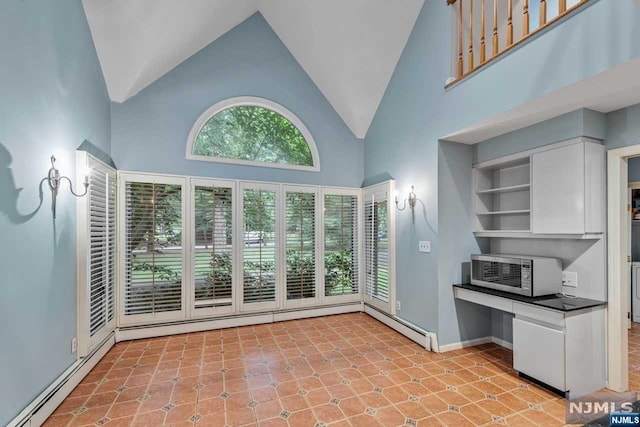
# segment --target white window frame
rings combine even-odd
[[[280,220],[283,216],[281,184],[277,184],[262,182],[239,181],[238,200],[238,222],[236,240],[241,243],[235,246],[238,251],[238,260],[237,267],[239,270],[240,284],[238,292],[239,312],[251,312],[272,310],[277,309],[281,306],[282,296],[281,288],[285,286],[283,278],[283,260],[282,256],[284,243],[282,238],[283,232],[283,221]],[[262,190],[275,192],[275,264],[275,300],[255,303],[244,303],[244,251],[245,247],[244,240],[244,189],[253,190]]]
[[[393,316],[396,314],[396,264],[395,259],[396,255],[395,246],[396,224],[396,208],[392,199],[395,189],[395,180],[389,180],[382,183],[363,188],[363,206],[369,198],[374,201],[381,198],[385,198],[387,202],[388,245],[388,258],[389,302],[385,302],[377,298],[367,294],[366,287],[366,276],[367,272],[366,265],[363,266],[365,276],[363,282],[363,302],[377,308]],[[363,207],[363,226],[366,226],[365,212]],[[364,244],[365,235],[363,231],[362,239],[363,247],[366,248]],[[364,259],[366,264],[366,253]]]
[[[77,280],[77,358],[85,357],[110,334],[115,331],[117,325],[118,309],[117,295],[118,289],[117,265],[118,259],[117,253],[118,245],[117,229],[114,250],[116,254],[114,263],[111,267],[114,271],[114,314],[112,320],[107,322],[100,331],[92,336],[90,334],[90,311],[91,307],[90,300],[91,267],[90,244],[90,200],[89,193],[84,197],[76,198],[77,221],[76,226]],[[117,184],[117,171],[112,167],[106,164],[84,151],[76,151],[76,182],[83,182],[86,174],[89,174],[91,169],[98,170],[113,178],[116,182],[116,191],[118,191]],[[117,225],[118,210],[116,210],[116,229]],[[117,202],[117,192],[114,202]]]
[[[294,114],[283,106],[273,101],[267,99],[256,97],[244,96],[225,99],[217,103],[205,111],[198,117],[189,134],[186,146],[186,159],[191,160],[242,165],[266,167],[303,171],[320,171],[320,156],[315,142],[310,132],[303,122]],[[313,164],[312,166],[272,163],[258,161],[206,156],[193,154],[193,149],[197,138],[206,122],[214,116],[226,109],[239,106],[250,106],[261,107],[272,111],[284,117],[292,123],[300,132],[304,138],[311,153]]]
[[[320,235],[321,239],[320,246],[321,257],[318,261],[320,272],[320,285],[321,299],[323,304],[331,304],[361,301],[363,297],[364,271],[364,226],[363,193],[362,189],[358,189],[331,187],[322,187],[320,192],[321,202],[321,206],[319,218],[321,229]],[[358,249],[358,255],[357,259],[358,267],[358,292],[353,294],[347,295],[325,296],[325,195],[336,195],[357,196],[357,229],[358,237],[357,241]]]
[[[118,326],[125,326],[137,324],[145,324],[158,323],[185,319],[187,315],[187,273],[191,267],[191,259],[187,245],[187,230],[191,230],[191,221],[187,213],[187,200],[191,199],[191,188],[188,184],[188,179],[180,176],[142,173],[118,172],[118,201],[119,205],[118,214],[118,248],[119,246],[118,267]],[[178,185],[182,186],[182,212],[182,257],[181,310],[177,311],[131,315],[125,315],[125,289],[126,273],[125,269],[126,261],[126,252],[125,248],[126,236],[125,218],[126,214],[126,182],[131,182]]]
[[[236,312],[238,301],[237,297],[238,289],[238,284],[242,282],[241,278],[238,274],[237,264],[240,263],[237,247],[240,241],[236,240],[240,234],[237,232],[238,224],[238,188],[237,181],[230,180],[199,178],[189,178],[190,197],[187,201],[189,205],[189,228],[186,234],[186,238],[189,250],[188,259],[188,269],[184,275],[187,286],[186,292],[188,304],[187,313],[187,318],[195,318],[212,317],[222,315],[232,314]],[[223,188],[232,188],[232,233],[233,238],[232,253],[232,302],[231,306],[215,307],[208,309],[196,309],[195,306],[195,235],[194,231],[195,223],[195,191],[196,187]]]
[[[319,242],[322,236],[319,221],[321,220],[320,215],[320,192],[317,186],[287,185],[282,185],[281,203],[282,221],[281,239],[283,243],[281,248],[282,269],[283,286],[281,288],[281,297],[285,308],[305,307],[318,305],[319,301],[320,284],[323,271],[319,269],[319,258],[322,254],[319,246]],[[316,260],[315,267],[315,297],[296,300],[287,300],[287,273],[286,240],[287,236],[286,229],[286,196],[288,192],[299,193],[307,193],[315,195],[315,205],[314,209],[315,221],[315,256]]]

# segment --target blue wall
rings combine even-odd
[[[26,1],[0,0],[0,55],[2,62],[0,69],[0,268],[1,275],[0,324],[0,425],[4,425],[76,360],[71,351],[71,341],[76,335],[75,200],[65,187],[59,199],[58,218],[54,223],[50,209],[51,195],[46,183],[41,182],[50,167],[49,155],[56,154],[61,172],[75,177],[75,149],[86,140],[109,152],[110,108],[107,92],[80,0],[30,0]],[[39,196],[39,187],[44,190],[43,199]]]
[[[498,136],[474,145],[474,162],[481,162],[531,149],[580,136],[586,136],[597,139],[604,140],[606,136],[606,118],[605,114],[586,109],[580,109],[521,129]]]
[[[636,182],[640,181],[640,156],[635,158],[629,159],[628,164],[628,182]],[[638,141],[640,143],[640,133],[637,133]]]
[[[474,217],[471,186],[472,176],[472,160],[474,151],[472,146],[443,141],[439,143],[438,158],[438,198],[439,236],[447,236],[440,239],[438,255],[438,282],[450,284],[439,288],[438,302],[441,316],[448,312],[454,312],[455,317],[447,316],[448,327],[440,327],[438,337],[439,343],[447,343],[492,335],[491,322],[491,309],[477,304],[454,299],[451,285],[455,283],[468,283],[469,277],[464,277],[460,260],[464,260],[468,263],[472,254],[487,252],[489,247],[487,239],[475,239],[473,235]],[[469,274],[468,267],[465,276]]]
[[[363,142],[355,138],[316,86],[300,66],[260,14],[257,13],[135,96],[122,104],[112,103],[112,156],[121,170],[128,170],[254,180],[349,186],[359,187],[362,183],[364,166]],[[227,98],[246,95],[267,98],[285,106],[302,120],[311,132],[318,147],[321,163],[321,172],[304,172],[267,168],[229,165],[189,160],[185,160],[185,151],[189,132],[200,114],[215,103]]]
[[[439,304],[439,298],[449,292],[450,283],[438,281],[452,274],[439,275],[438,268],[450,269],[464,261],[464,256],[439,265],[440,244],[454,237],[439,230],[438,205],[446,198],[460,198],[455,190],[438,186],[438,141],[441,136],[449,134],[573,83],[640,56],[640,8],[631,0],[595,0],[574,16],[510,53],[475,75],[448,90],[444,89],[445,80],[451,75],[451,9],[443,2],[426,2],[414,28],[365,141],[365,179],[385,174],[396,178],[398,187],[402,189],[415,184],[417,196],[423,200],[428,221],[412,221],[406,216],[398,215],[397,258],[397,293],[403,308],[400,316],[426,329],[440,333],[443,344],[460,340],[462,326],[457,325],[456,312],[449,303]],[[429,258],[418,252],[414,240],[431,240],[433,251]],[[467,322],[487,320],[473,315]]]

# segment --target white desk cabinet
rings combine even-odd
[[[532,159],[532,180],[531,189],[532,195],[531,222],[533,234],[583,234],[604,232],[605,220],[604,205],[601,201],[605,199],[604,162],[604,147],[600,144],[583,141],[575,144],[533,154]]]
[[[565,393],[567,397],[573,399],[598,390],[606,386],[606,371],[605,306],[601,305],[572,311],[563,311],[544,308],[536,305],[482,292],[455,287],[454,292],[455,298],[490,307],[514,314],[513,325],[513,361],[515,370]]]

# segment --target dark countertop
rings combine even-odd
[[[571,298],[563,296],[559,294],[536,297],[530,297],[469,284],[457,284],[453,287],[475,291],[516,301],[530,304],[544,308],[565,312],[569,312],[593,307],[606,306],[608,302],[582,298]]]

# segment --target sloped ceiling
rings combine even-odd
[[[190,0],[82,0],[111,99],[116,102],[124,102],[164,75],[176,66],[258,11],[262,14],[278,36],[356,136],[364,139],[417,18],[424,0]]]

